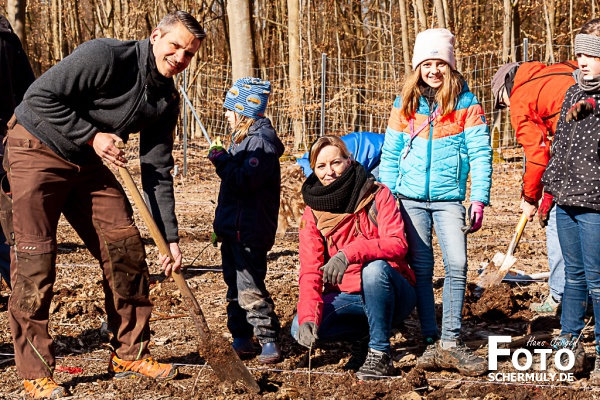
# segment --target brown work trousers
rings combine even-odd
[[[64,160],[19,124],[9,130],[5,148],[4,166],[8,173],[12,193],[15,242],[11,252],[11,278],[13,287],[9,302],[9,321],[12,332],[17,370],[23,379],[30,379],[51,376],[55,365],[55,355],[53,341],[48,331],[49,312],[56,275],[57,227],[61,212],[78,234],[94,257],[100,262],[103,272],[103,284],[108,324],[114,335],[113,344],[120,358],[134,360],[148,355],[149,323],[152,305],[149,299],[149,274],[142,240],[133,220],[133,211],[122,187],[108,167],[102,164],[100,157],[82,167]]]

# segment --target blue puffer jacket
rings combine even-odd
[[[492,154],[489,131],[481,105],[465,83],[454,111],[445,116],[438,115],[427,127],[427,121],[432,112],[426,98],[421,96],[413,125],[416,132],[421,126],[423,128],[410,144],[410,122],[400,114],[401,98],[397,97],[394,103],[385,136],[378,179],[401,197],[426,201],[463,201],[466,196],[466,186],[469,173],[471,170],[471,201],[478,201],[488,205],[490,192],[492,171]]]
[[[354,132],[340,137],[345,144],[353,159],[361,164],[367,172],[372,172],[375,168],[379,166],[381,154],[381,150],[384,140],[384,135],[379,133],[367,132]],[[297,163],[302,167],[304,174],[308,177],[313,171],[310,166],[309,157],[309,152],[306,152],[302,157],[296,159]]]
[[[280,170],[279,157],[284,153],[284,146],[277,136],[276,132],[268,118],[260,118],[251,126],[245,139],[231,148],[230,153],[219,156],[215,161],[216,171],[221,180],[220,190],[213,228],[216,234],[228,240],[241,243],[249,247],[269,250],[274,245],[280,201]]]

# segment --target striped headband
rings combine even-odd
[[[600,36],[593,35],[587,34],[577,34],[575,38],[575,44],[574,42],[575,50],[575,55],[582,54],[595,57],[600,57]]]

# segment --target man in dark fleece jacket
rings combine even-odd
[[[149,356],[148,345],[150,333],[149,322],[152,305],[149,299],[149,275],[143,242],[134,223],[132,209],[122,188],[108,167],[126,166],[125,153],[116,146],[117,142],[127,142],[131,133],[140,132],[140,157],[143,188],[149,207],[175,258],[172,265],[166,255],[161,255],[162,268],[167,275],[180,269],[181,263],[171,170],[175,164],[171,154],[173,143],[172,133],[178,117],[180,101],[172,77],[186,68],[198,49],[205,34],[196,19],[186,12],[178,11],[166,16],[152,32],[149,39],[134,42],[100,38],[81,44],[74,52],[44,74],[31,85],[8,127],[5,163],[12,189],[15,245],[11,255],[13,289],[9,303],[9,320],[12,332],[17,370],[24,380],[26,392],[33,398],[58,398],[69,394],[51,379],[55,364],[53,342],[47,330],[57,251],[56,230],[62,212],[102,267],[108,325],[113,334],[109,371],[118,378],[141,374],[157,379],[172,379],[178,372],[172,365],[158,363]]]

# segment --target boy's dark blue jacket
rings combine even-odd
[[[229,154],[224,154],[215,159],[216,171],[221,180],[221,184],[215,218],[213,225],[215,233],[224,239],[241,243],[249,247],[269,250],[274,245],[280,201],[280,186],[281,180],[279,158],[284,153],[284,147],[268,118],[260,118],[250,127],[247,137],[241,142],[232,146]]]

